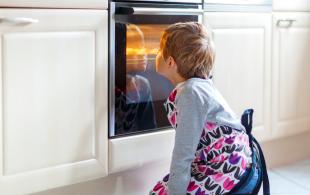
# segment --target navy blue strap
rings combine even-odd
[[[253,140],[259,151],[260,157],[260,161],[262,170],[263,182],[263,194],[266,195],[270,195],[270,188],[269,179],[268,175],[267,168],[265,160],[262,149],[261,148],[259,144],[255,138],[253,136]]]
[[[242,125],[244,126],[249,137],[249,143],[252,150],[253,146],[253,141],[252,130],[253,116],[254,110],[252,109],[247,109],[247,111],[246,109],[242,115],[241,120]]]
[[[251,134],[252,129],[253,117],[254,110],[252,109],[247,109],[247,111],[246,109],[242,115],[241,120],[243,126],[245,127],[248,134]]]
[[[241,118],[241,122],[243,126],[244,126],[249,137],[250,146],[253,153],[254,152],[253,145],[253,143],[254,143],[259,152],[259,163],[261,166],[262,171],[263,189],[263,194],[266,195],[270,195],[270,189],[269,180],[266,163],[265,160],[262,149],[261,148],[258,142],[254,137],[252,134],[253,115],[254,111],[253,109],[249,109],[245,110]],[[260,184],[254,193],[256,193],[257,194],[261,185],[261,182]]]

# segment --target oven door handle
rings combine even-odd
[[[143,14],[150,14],[159,15],[166,14],[171,15],[169,14],[174,14],[189,15],[198,15],[203,14],[203,10],[201,9],[179,9],[161,8],[147,8],[137,7],[133,7],[134,13],[132,14],[138,14],[142,15]]]
[[[127,15],[137,14],[138,15],[164,15],[162,14],[173,15],[177,14],[180,15],[201,15],[203,14],[203,10],[201,9],[180,9],[162,8],[153,8],[135,7],[117,7],[116,10],[116,14]]]
[[[120,15],[132,15],[134,13],[134,9],[131,7],[117,7],[115,10],[115,14]]]

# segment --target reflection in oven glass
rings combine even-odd
[[[115,135],[124,134],[140,131],[149,130],[169,126],[164,109],[163,104],[172,89],[172,85],[167,79],[156,73],[155,68],[155,61],[159,46],[159,41],[162,33],[166,25],[143,25],[116,23],[115,34],[116,40],[115,79]]]

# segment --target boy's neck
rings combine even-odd
[[[175,86],[180,83],[185,81],[187,80],[178,74],[173,75],[171,78],[170,76],[170,80],[174,86]]]

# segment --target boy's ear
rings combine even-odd
[[[173,57],[171,56],[169,56],[167,60],[169,68],[170,67],[175,67],[176,65],[176,63]]]

